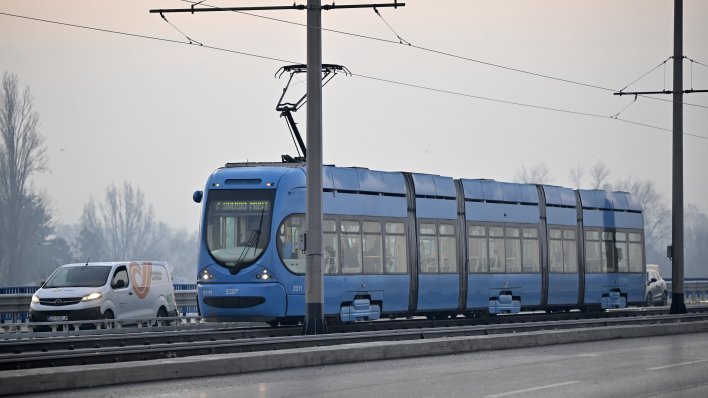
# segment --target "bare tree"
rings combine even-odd
[[[545,163],[537,163],[539,164],[532,165],[528,167],[524,166],[517,170],[516,175],[515,181],[522,183],[545,184],[551,183],[554,180],[551,176],[550,172]]]
[[[611,190],[611,185],[608,180],[610,173],[609,169],[601,162],[597,162],[593,167],[590,172],[591,182],[591,188],[599,189]]]
[[[156,223],[153,210],[145,201],[142,191],[125,181],[121,189],[112,185],[107,188],[105,196],[105,201],[97,206],[95,201],[92,197],[84,208],[81,221],[81,231],[78,244],[82,254],[95,260],[153,259],[160,254],[159,245],[161,239],[166,233],[167,227],[161,223]]]
[[[576,167],[570,170],[570,177],[573,184],[576,189],[580,189],[585,172],[585,169],[579,163]]]
[[[44,170],[46,165],[46,151],[43,138],[37,130],[39,115],[33,108],[33,100],[28,86],[20,95],[19,88],[19,80],[16,75],[5,72],[2,78],[2,84],[0,91],[0,279],[3,284],[16,283],[23,274],[19,269],[37,248],[38,243],[43,242],[51,232],[51,215],[46,199],[30,191],[29,180],[33,174]]]
[[[663,196],[658,192],[654,183],[647,179],[624,178],[616,181],[613,189],[629,192],[639,203],[643,209],[645,240],[647,263],[653,263],[661,265],[664,273],[669,270],[665,249],[667,245],[671,243],[671,214]]]

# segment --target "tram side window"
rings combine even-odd
[[[562,230],[558,228],[550,228],[549,231],[549,264],[550,272],[555,272],[559,273],[563,271],[564,266],[563,251]]]
[[[366,274],[379,274],[383,273],[382,251],[382,244],[381,223],[377,221],[363,221],[363,272]]]
[[[506,227],[506,238],[505,242],[506,254],[506,272],[513,273],[517,273],[521,271],[521,246],[519,228],[515,227]]]
[[[642,272],[644,262],[643,258],[642,237],[641,233],[630,232],[628,236],[629,272]]]
[[[503,227],[491,226],[488,228],[489,236],[489,271],[493,273],[501,273],[505,272],[504,264],[505,258],[504,231]]]
[[[362,272],[362,260],[361,237],[360,223],[357,221],[341,220],[341,227],[340,244],[342,256],[342,266],[341,268],[342,274],[356,274]]]
[[[479,225],[468,225],[468,255],[469,273],[484,273],[488,272],[487,249],[486,229],[485,226]]]
[[[522,268],[523,272],[539,272],[540,270],[538,232],[537,228],[523,228],[523,240],[522,251],[523,266]]]
[[[325,274],[339,274],[338,246],[337,227],[336,220],[326,219],[323,222],[323,261]]]
[[[586,256],[586,272],[591,273],[597,273],[601,272],[602,262],[602,256],[600,236],[600,231],[586,231],[586,242],[585,246]]]
[[[614,254],[617,266],[617,272],[629,272],[628,261],[628,255],[626,233],[624,232],[615,232],[615,252]]]
[[[299,274],[305,273],[306,264],[305,261],[305,255],[300,249],[298,243],[298,238],[304,230],[304,215],[291,215],[282,223],[279,229],[277,242],[279,255],[284,264],[291,272]]]
[[[419,246],[420,268],[422,273],[438,273],[438,247],[436,229],[436,224],[432,223],[421,223],[419,227]]]
[[[575,273],[578,271],[577,266],[577,250],[576,235],[575,230],[571,229],[564,229],[562,233],[563,233],[563,264],[564,266],[563,271],[567,273]]]
[[[549,264],[551,272],[562,273],[577,273],[577,247],[575,230],[571,229],[551,228],[549,231]]]
[[[615,272],[617,271],[615,262],[613,237],[614,233],[610,231],[602,231],[602,243],[601,247],[602,251],[602,267],[601,272]]]
[[[407,261],[404,223],[400,222],[385,222],[385,268],[386,273],[407,273]]]
[[[439,239],[440,267],[440,273],[457,273],[458,268],[457,259],[457,255],[455,233],[455,226],[452,224],[444,224],[442,223],[438,225]]]

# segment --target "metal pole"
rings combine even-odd
[[[682,63],[683,59],[682,48],[682,30],[683,0],[675,0],[674,21],[674,49],[673,116],[673,162],[672,185],[672,304],[670,310],[670,314],[682,314],[687,312],[684,301],[684,223],[683,200],[683,120],[682,116],[683,104]]]
[[[308,335],[326,333],[323,311],[322,225],[322,71],[321,24],[321,0],[307,0],[307,98],[308,102],[306,118],[307,122],[307,152],[306,161],[307,177],[306,181],[307,189],[306,238],[305,242],[306,252],[306,285],[304,333]]]

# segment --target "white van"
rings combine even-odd
[[[104,262],[69,264],[58,267],[32,297],[29,314],[30,322],[55,322],[81,320],[146,318],[178,316],[172,279],[164,262],[134,262]]]

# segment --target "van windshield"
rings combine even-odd
[[[99,287],[105,285],[112,267],[110,266],[74,266],[70,267],[61,267],[52,274],[43,287],[47,288],[68,287]]]

